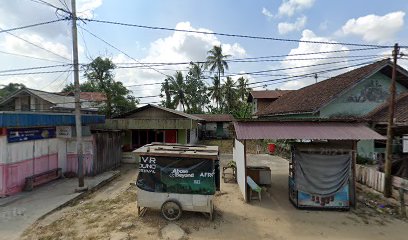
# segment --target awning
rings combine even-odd
[[[293,121],[289,122],[267,122],[253,121],[251,122],[235,122],[234,125],[237,139],[241,140],[250,139],[272,139],[279,140],[296,139],[319,140],[382,140],[386,138],[363,124],[359,123],[326,122],[297,122]]]

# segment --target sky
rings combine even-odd
[[[314,75],[304,75],[318,72],[316,80],[320,81],[362,64],[371,62],[384,57],[391,57],[392,48],[378,48],[367,50],[368,47],[354,46],[339,43],[354,43],[369,45],[391,46],[398,42],[401,46],[408,46],[408,29],[406,21],[408,8],[408,0],[329,0],[208,0],[204,1],[182,0],[77,0],[77,10],[79,17],[90,19],[155,27],[264,37],[295,40],[329,42],[337,44],[315,44],[293,41],[276,41],[269,39],[256,39],[163,30],[150,29],[87,21],[78,21],[79,61],[85,64],[98,56],[109,57],[118,67],[115,71],[115,80],[123,82],[142,103],[155,103],[159,101],[160,85],[142,85],[152,83],[160,83],[169,75],[173,75],[178,70],[186,73],[187,65],[167,65],[147,67],[146,63],[172,63],[196,61],[205,61],[208,51],[215,45],[221,45],[224,53],[230,55],[230,59],[240,59],[244,58],[245,62],[229,62],[229,69],[224,73],[236,79],[241,76],[248,78],[253,89],[297,89],[316,82]],[[14,31],[0,33],[0,86],[12,82],[22,83],[31,88],[47,91],[58,92],[66,85],[73,82],[72,63],[72,45],[71,24],[68,20]],[[44,1],[65,10],[64,2],[70,8],[71,0],[2,0],[0,4],[0,28],[7,29],[54,20],[65,16],[63,12],[43,3]],[[403,67],[408,67],[408,61],[403,59],[399,62]],[[320,54],[304,55],[300,54],[316,52]],[[80,82],[86,81],[80,73]],[[408,52],[407,48],[401,48],[402,52]],[[38,68],[36,69],[18,70],[26,68]],[[210,85],[211,79],[205,79]]]

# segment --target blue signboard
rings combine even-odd
[[[42,139],[55,138],[56,136],[56,128],[54,127],[48,127],[44,128],[25,128],[11,129],[7,129],[7,139],[9,143],[19,142],[24,141],[38,140]]]

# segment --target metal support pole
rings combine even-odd
[[[81,114],[80,91],[79,78],[78,55],[77,31],[76,18],[77,18],[76,13],[76,0],[71,0],[72,20],[72,33],[73,55],[74,81],[75,91],[75,112],[76,134],[77,151],[78,163],[78,187],[83,189],[84,185],[83,157],[82,131]]]
[[[384,172],[385,176],[384,180],[384,197],[391,197],[392,193],[392,177],[391,173],[392,163],[393,135],[394,114],[395,106],[396,84],[396,78],[397,70],[396,72],[397,64],[397,57],[399,53],[399,47],[397,43],[394,45],[393,56],[392,82],[390,88],[389,108],[388,115],[387,135],[386,150]]]

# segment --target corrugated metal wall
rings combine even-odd
[[[120,166],[122,156],[121,145],[122,147],[121,133],[117,131],[111,132],[99,132],[94,134],[95,142],[95,149],[93,169],[93,175],[95,175],[106,171],[114,169]]]

